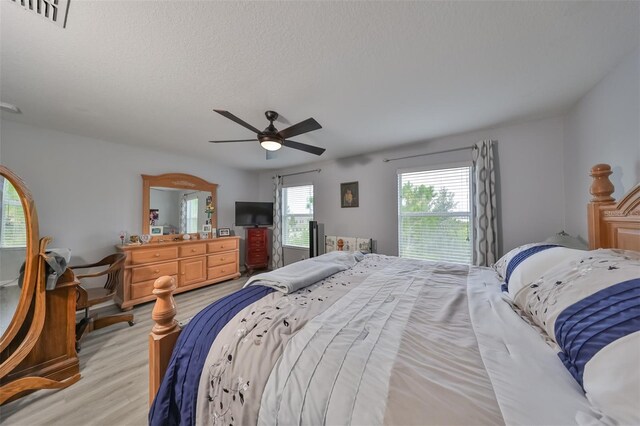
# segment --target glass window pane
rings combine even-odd
[[[306,185],[302,186],[288,187],[282,189],[282,207],[283,211],[282,218],[283,240],[283,245],[288,246],[305,247],[309,247],[309,237],[308,222],[313,220],[313,211],[314,207],[313,192],[313,185]]]
[[[471,167],[457,167],[453,168],[402,173],[398,174],[398,226],[399,256],[404,257],[437,261],[449,261],[461,263],[471,263],[472,236],[471,221],[470,179]]]

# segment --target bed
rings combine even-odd
[[[162,277],[155,282],[154,327],[150,335],[150,424],[549,424],[631,423],[640,421],[638,367],[640,340],[640,184],[617,203],[613,200],[609,166],[599,165],[593,167],[592,200],[588,207],[590,249],[623,249],[587,251],[572,250],[549,243],[528,244],[506,254],[493,269],[448,263],[425,262],[374,254],[335,252],[252,277],[243,289],[211,304],[183,326],[175,322],[176,307],[171,293],[176,287],[171,277]]]

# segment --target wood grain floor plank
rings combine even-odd
[[[71,426],[80,425],[147,425],[148,401],[148,335],[152,327],[151,312],[153,302],[133,308],[136,324],[132,327],[122,323],[90,333],[83,342],[79,356],[82,379],[66,389],[55,391],[39,391],[0,407],[0,422],[4,425],[46,426],[59,425]],[[175,296],[179,312],[176,317],[180,321],[191,317],[214,301],[241,288],[247,278],[243,277],[236,280],[221,283]],[[115,308],[107,308],[105,314],[115,312]]]

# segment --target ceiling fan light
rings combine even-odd
[[[279,140],[275,139],[262,139],[260,142],[261,146],[265,149],[269,151],[275,151],[279,150],[282,146],[281,142]]]

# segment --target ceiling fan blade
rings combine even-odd
[[[303,151],[317,155],[320,155],[325,152],[326,149],[313,146],[293,141],[289,140],[283,141],[283,145],[287,147]]]
[[[250,130],[257,134],[262,132],[231,113],[227,111],[223,110],[218,110],[214,109],[214,111],[223,116]]]
[[[211,143],[224,143],[243,142],[257,142],[257,139],[253,138],[255,139],[234,140],[230,140],[212,141],[208,141]]]
[[[305,120],[283,130],[279,131],[277,135],[283,139],[287,139],[298,135],[320,129],[323,127],[313,118],[309,118]]]
[[[266,152],[266,160],[269,160],[277,158],[277,156],[278,156],[276,151],[271,151],[265,150]]]

